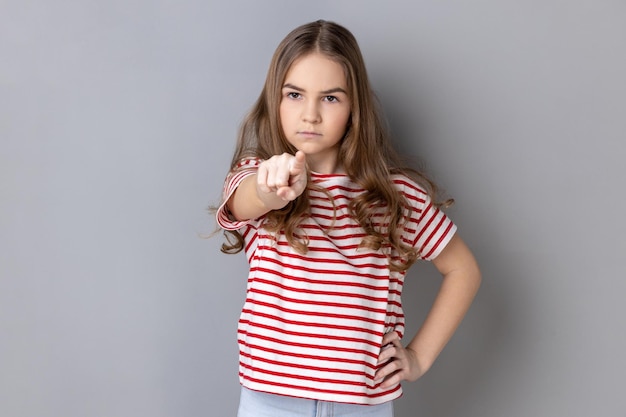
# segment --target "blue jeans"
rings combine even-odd
[[[391,401],[378,405],[359,405],[306,399],[259,392],[242,387],[239,408],[237,417],[393,417],[393,405]]]

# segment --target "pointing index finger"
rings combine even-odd
[[[304,169],[305,167],[306,157],[303,151],[297,151],[295,155],[295,158],[291,161],[289,170],[291,175],[295,175],[300,174]]]

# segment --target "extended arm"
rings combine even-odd
[[[244,179],[227,202],[228,209],[237,220],[245,220],[257,218],[270,211],[282,208],[290,201],[294,200],[306,189],[307,175],[305,157],[304,153],[298,151],[295,156],[288,154],[277,155],[261,163],[256,174],[250,176]]]
[[[479,268],[473,255],[461,238],[455,235],[441,253],[432,261],[443,277],[441,287],[430,311],[420,329],[408,345],[404,349],[396,332],[392,332],[386,335],[383,340],[383,349],[378,360],[382,364],[394,358],[377,372],[375,379],[380,380],[386,378],[382,387],[390,386],[402,380],[412,381],[417,379],[429,369],[452,336],[464,317],[471,304],[480,285],[481,275]]]

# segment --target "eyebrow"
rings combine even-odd
[[[347,92],[342,88],[340,87],[337,87],[322,91],[320,93],[324,95],[329,94],[337,93],[337,92],[346,94],[347,96]],[[305,90],[292,84],[288,83],[287,83],[281,88],[289,88],[295,90],[299,92],[305,92]]]

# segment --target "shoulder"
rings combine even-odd
[[[253,157],[247,157],[241,159],[234,164],[226,177],[225,184],[229,194],[247,177],[256,173],[262,161],[261,159]]]
[[[241,159],[236,163],[232,169],[232,171],[236,171],[254,168],[258,168],[258,167],[263,161],[263,160],[257,157],[246,157]]]
[[[392,182],[397,190],[406,198],[413,203],[423,204],[430,200],[430,198],[426,188],[417,183],[415,180],[403,174],[394,174],[391,178]]]

